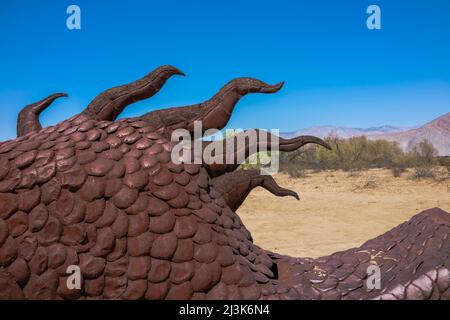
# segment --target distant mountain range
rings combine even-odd
[[[418,127],[396,127],[387,125],[385,126],[366,128],[355,128],[331,126],[318,126],[287,133],[281,133],[282,137],[288,138],[299,135],[312,135],[324,138],[328,136],[335,136],[346,139],[352,137],[365,136],[369,139],[374,140],[384,140],[397,142],[402,149],[408,151],[414,148],[417,144],[426,139],[431,142],[438,151],[440,156],[450,156],[450,112],[430,122]]]

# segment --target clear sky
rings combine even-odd
[[[49,1],[0,0],[0,7],[0,129],[0,141],[15,137],[16,117],[22,107],[55,92],[67,92],[71,97],[60,99],[42,114],[41,121],[44,125],[54,124],[80,111],[100,92],[113,86],[133,81],[160,65],[171,64],[185,72],[188,77],[173,77],[154,98],[128,106],[122,117],[136,116],[155,109],[199,102],[209,98],[225,83],[234,77],[251,76],[270,83],[286,81],[285,87],[276,95],[248,95],[239,103],[229,124],[229,128],[278,128],[283,132],[316,125],[332,125],[362,127],[383,125],[416,126],[450,111],[450,0],[367,0],[312,1],[286,0],[162,1],[63,0]],[[371,4],[379,4],[382,14],[382,30],[368,30],[366,26],[366,9]],[[66,26],[66,9],[71,3],[81,7],[81,30],[68,30]]]

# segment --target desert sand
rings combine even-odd
[[[275,180],[283,187],[292,189],[300,195],[300,201],[290,197],[278,198],[262,188],[254,189],[241,207],[237,211],[245,224],[252,234],[255,243],[263,248],[285,254],[301,257],[319,257],[360,245],[364,242],[387,231],[427,208],[438,207],[450,213],[450,179],[439,181],[432,179],[412,180],[408,171],[398,178],[394,178],[390,170],[374,169],[365,172],[351,173],[339,171],[329,171],[317,173],[308,172],[305,178],[293,178],[281,173],[274,175]]]

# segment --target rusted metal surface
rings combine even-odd
[[[156,111],[139,117],[114,121],[127,104],[154,95],[171,75],[183,73],[173,67],[164,65],[137,82],[108,90],[97,97],[82,113],[51,127],[41,129],[37,115],[59,95],[52,96],[22,111],[18,123],[18,138],[0,144],[0,298],[55,299],[444,299],[450,299],[450,215],[439,209],[431,209],[418,215],[383,235],[367,242],[361,246],[318,259],[294,258],[269,252],[255,245],[250,234],[235,211],[254,187],[261,185],[276,195],[298,197],[296,193],[278,186],[270,176],[261,176],[255,171],[231,171],[236,168],[196,164],[174,164],[169,156],[175,143],[170,141],[170,133],[176,128],[185,128],[192,133],[194,120],[203,121],[203,129],[224,127],[240,97],[251,92],[271,93],[280,90],[281,84],[271,86],[252,78],[242,78],[231,81],[210,100],[199,105]],[[367,290],[367,267],[372,264],[379,266],[382,272],[381,289]],[[67,289],[68,265],[79,265],[82,273],[82,285],[80,290]],[[280,149],[294,150],[309,142],[325,145],[321,140],[309,137],[300,137],[280,142]]]

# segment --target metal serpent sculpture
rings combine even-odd
[[[450,299],[450,215],[437,208],[425,211],[381,236],[368,241],[361,246],[317,259],[288,257],[264,250],[253,243],[251,235],[235,212],[253,188],[261,186],[278,196],[298,196],[295,192],[279,187],[271,176],[260,175],[257,171],[235,170],[238,165],[214,164],[175,164],[170,157],[174,144],[169,138],[175,129],[184,128],[193,133],[194,121],[202,121],[203,129],[222,128],[226,125],[238,100],[248,93],[275,93],[283,84],[270,85],[252,78],[240,78],[231,81],[209,100],[200,104],[151,112],[139,117],[114,121],[127,105],[154,95],[172,75],[183,74],[173,66],[162,66],[138,81],[105,91],[94,99],[83,112],[56,125],[42,129],[38,114],[64,93],[55,94],[22,110],[19,115],[17,128],[18,138],[0,144],[0,299],[286,299]],[[280,141],[279,150],[291,151],[311,142],[329,147],[316,137],[304,136]],[[67,288],[68,268],[71,264],[80,267],[82,277],[80,290]],[[368,266],[378,265],[381,272],[381,287],[370,289],[366,285]],[[256,141],[256,145],[265,144],[270,149],[271,142]],[[251,150],[245,146],[246,157]]]

